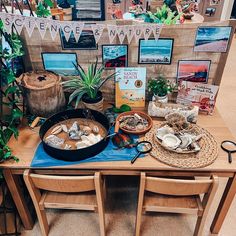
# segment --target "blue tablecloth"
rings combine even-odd
[[[36,151],[33,159],[31,163],[31,168],[42,168],[71,165],[83,163],[95,162],[99,162],[120,161],[129,161],[134,157],[137,152],[135,148],[132,148],[128,149],[128,148],[116,150],[113,148],[115,148],[111,140],[110,141],[108,145],[102,152],[95,156],[87,159],[75,162],[69,162],[55,159],[48,155],[44,150],[42,143],[39,144]],[[137,137],[134,139],[137,140]]]

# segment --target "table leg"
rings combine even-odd
[[[33,219],[31,215],[24,196],[19,184],[19,180],[20,176],[16,175],[13,175],[10,169],[4,169],[3,172],[4,177],[10,192],[13,199],[17,208],[19,214],[24,227],[26,230],[30,230],[32,229],[34,224]]]
[[[211,233],[214,234],[218,234],[220,230],[226,216],[233,200],[236,193],[236,173],[233,178],[229,178],[225,189],[219,205],[212,223],[211,226]]]

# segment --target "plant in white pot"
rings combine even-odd
[[[64,82],[62,82],[63,87],[65,92],[69,92],[71,93],[69,97],[69,103],[70,103],[75,100],[75,108],[77,108],[80,101],[82,101],[85,107],[88,108],[95,110],[102,111],[103,109],[103,96],[101,90],[100,92],[101,87],[105,84],[105,82],[114,77],[116,73],[114,73],[106,77],[102,77],[105,68],[102,64],[99,68],[98,65],[98,58],[95,63],[90,65],[89,66],[87,72],[78,64],[78,66],[75,65],[76,70],[77,68],[78,76],[74,78]]]
[[[155,79],[152,79],[148,81],[148,91],[152,93],[153,97],[153,100],[156,100],[163,103],[167,103],[168,101],[168,94],[173,92],[176,88],[176,84],[174,83],[172,83],[163,76],[161,75],[157,75],[159,76]]]

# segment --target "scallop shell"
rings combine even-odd
[[[168,134],[174,134],[174,130],[168,126],[167,125],[162,127],[158,129],[157,128],[157,133],[156,135],[158,139],[162,140],[165,135]]]
[[[172,134],[167,134],[163,137],[162,144],[165,146],[171,149],[175,149],[178,148],[181,143],[181,140],[176,136]]]
[[[55,127],[54,127],[51,132],[52,135],[56,135],[62,132],[62,126],[60,125]]]

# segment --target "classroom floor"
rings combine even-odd
[[[106,227],[108,236],[130,236],[134,235],[135,218],[138,189],[138,179],[133,177],[110,177],[108,180],[108,188],[106,204]],[[50,225],[50,236],[63,236],[67,235],[74,236],[95,236],[99,235],[99,227],[97,214],[93,213],[77,211],[47,211]],[[192,236],[196,220],[196,217],[184,215],[156,214],[148,214],[143,217],[142,230],[142,235],[153,236]],[[236,98],[235,94],[236,88],[236,80],[235,76],[236,72],[235,65],[236,67],[236,40],[235,38],[230,52],[224,74],[222,84],[217,101],[217,107],[226,123],[236,138],[236,121],[235,117],[236,111]],[[234,201],[224,223],[219,236],[236,236],[235,214],[236,210],[236,201]],[[224,187],[226,183],[226,179],[221,179],[217,195],[208,217],[204,236],[210,235],[208,230],[221,196]],[[21,236],[41,236],[41,231],[37,222],[32,231],[23,231]],[[124,182],[127,186],[122,186]]]

